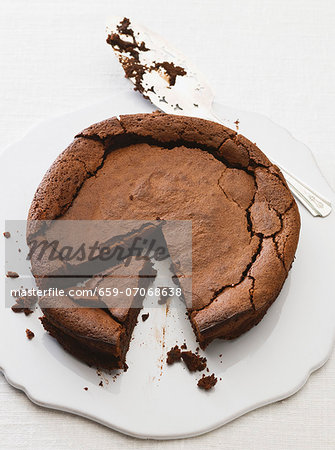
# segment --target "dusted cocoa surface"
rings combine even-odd
[[[56,161],[43,179],[30,208],[29,219],[130,219],[153,220],[157,218],[169,220],[192,219],[193,263],[192,304],[188,311],[197,338],[203,348],[216,337],[231,338],[238,336],[259,322],[279,293],[293,260],[299,236],[300,222],[297,206],[280,172],[255,145],[235,132],[215,123],[193,118],[155,113],[132,115],[109,119],[94,125],[81,132]],[[30,229],[28,239],[36,230]]]
[[[63,218],[68,220],[81,219],[95,220],[104,219],[153,220],[158,216],[163,220],[192,220],[192,280],[193,294],[192,307],[199,310],[211,301],[214,292],[223,286],[238,283],[243,273],[259,246],[259,237],[250,235],[245,210],[239,204],[226,195],[221,186],[221,180],[225,178],[226,167],[212,155],[201,150],[182,147],[165,148],[141,143],[115,150],[106,157],[103,167],[92,177],[85,182]],[[251,177],[243,172],[246,176],[242,177],[247,189],[240,195],[239,202],[250,205],[255,189],[254,183],[245,184],[245,177]]]

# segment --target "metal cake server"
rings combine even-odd
[[[198,117],[217,122],[230,128],[234,128],[233,124],[226,120],[220,119],[213,111],[212,106],[214,98],[214,94],[204,78],[186,58],[181,52],[171,46],[167,41],[157,34],[140,25],[126,19],[113,18],[107,27],[107,41],[112,47],[124,69],[126,77],[131,80],[139,92],[161,110],[169,114],[173,114]],[[315,217],[327,217],[332,210],[331,203],[276,162],[272,161],[280,168],[293,194],[306,208]]]

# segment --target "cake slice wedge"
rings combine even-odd
[[[133,330],[137,322],[138,315],[141,309],[146,290],[154,278],[156,273],[148,259],[137,259],[133,257],[129,265],[121,264],[87,281],[84,285],[67,288],[65,296],[50,296],[41,298],[39,304],[44,315],[41,320],[44,327],[62,346],[66,350],[74,356],[90,365],[105,369],[126,369],[126,356]]]

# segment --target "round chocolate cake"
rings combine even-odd
[[[287,276],[294,258],[299,236],[300,220],[297,206],[282,174],[253,143],[235,132],[218,124],[201,119],[154,113],[129,115],[109,119],[91,126],[78,134],[70,145],[56,160],[46,174],[37,190],[30,209],[28,220],[163,220],[192,220],[192,305],[187,306],[188,315],[200,346],[204,348],[215,338],[233,339],[244,333],[259,322],[278,295]],[[128,313],[116,318],[114,308],[76,308],[76,300],[68,298],[74,306],[66,311],[60,308],[42,308],[44,313],[43,326],[70,352],[89,363],[104,367],[124,367],[129,342],[140,308],[130,308]],[[36,267],[32,261],[33,274]]]

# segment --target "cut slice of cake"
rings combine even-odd
[[[41,298],[39,304],[44,314],[41,320],[44,327],[68,352],[90,365],[108,369],[126,368],[126,356],[132,334],[147,289],[154,279],[156,272],[153,268],[151,262],[146,259],[138,259],[134,257],[128,265],[121,264],[89,280],[81,286],[74,286],[67,289],[65,296],[49,296]]]

